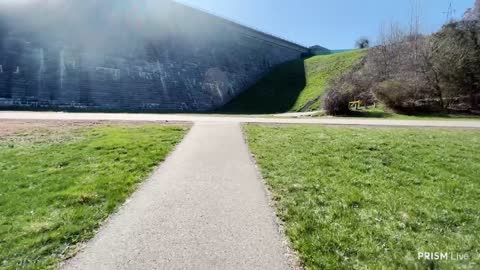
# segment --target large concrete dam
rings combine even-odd
[[[41,1],[33,0],[14,4],[0,4],[0,108],[107,110],[174,112],[199,112],[213,110],[225,104],[254,83],[278,64],[301,57],[309,50],[302,46],[169,0],[57,0]]]

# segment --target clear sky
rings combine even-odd
[[[376,40],[381,25],[393,22],[408,25],[410,18],[413,0],[279,0],[178,0],[181,2],[210,12],[260,30],[294,41],[303,45],[309,46],[318,44],[331,49],[344,49],[353,48],[356,40],[361,36],[369,37],[372,41]],[[446,20],[446,13],[449,9],[450,2],[455,11],[454,18],[462,17],[466,9],[473,6],[475,0],[418,0],[422,26],[424,32],[432,32],[438,30]]]

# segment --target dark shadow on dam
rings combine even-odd
[[[306,86],[306,75],[304,59],[299,59],[280,65],[251,87],[220,109],[216,111],[217,113],[234,114],[268,114],[288,112],[295,104],[299,96]]]

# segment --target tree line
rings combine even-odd
[[[444,25],[441,30],[431,35],[424,35],[420,33],[418,23],[413,23],[408,31],[404,31],[397,25],[393,24],[381,31],[379,45],[369,48],[366,58],[349,72],[343,75],[332,83],[324,98],[324,107],[328,114],[346,114],[350,112],[349,103],[359,100],[368,105],[379,101],[394,111],[411,114],[420,113],[447,112],[474,112],[479,109],[480,89],[480,21],[476,20],[451,22]],[[368,47],[369,42],[364,39],[360,39],[356,46]]]

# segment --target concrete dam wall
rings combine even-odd
[[[176,112],[197,112],[213,110],[225,104],[251,85],[278,64],[301,57],[309,49],[296,44],[171,1],[163,0],[58,0],[42,1],[38,0],[23,4],[0,5],[0,108],[40,108]]]

